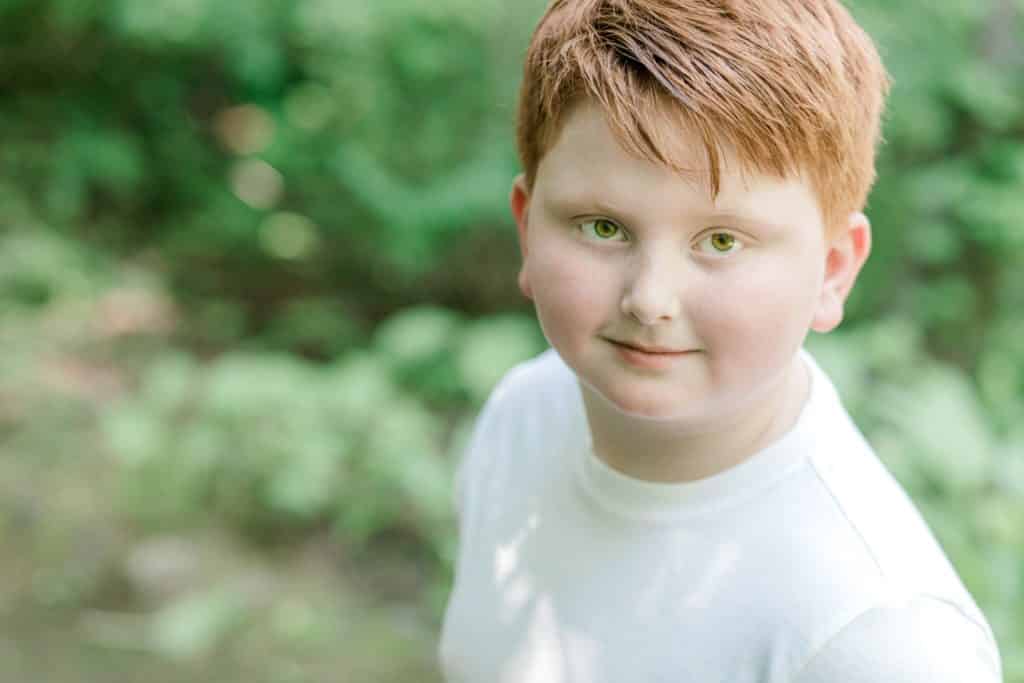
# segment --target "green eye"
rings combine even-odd
[[[595,222],[595,233],[602,238],[609,238],[614,236],[618,230],[617,226],[607,221],[601,220]]]
[[[734,235],[726,232],[714,232],[701,240],[698,246],[701,252],[712,255],[724,255],[733,253],[742,249],[743,245]]]
[[[583,222],[581,226],[585,233],[592,235],[602,241],[624,241],[624,235],[620,227],[614,223],[606,219],[597,219]]]
[[[711,245],[718,251],[725,252],[730,250],[735,245],[735,238],[732,236],[725,233],[716,233],[711,236]]]

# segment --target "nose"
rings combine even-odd
[[[621,301],[621,312],[644,325],[654,325],[674,320],[679,316],[681,308],[679,287],[680,267],[665,255],[650,254],[639,256],[632,276],[626,285]]]

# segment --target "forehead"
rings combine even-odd
[[[538,199],[565,203],[599,201],[605,204],[666,211],[675,215],[691,212],[735,214],[753,219],[771,217],[788,221],[820,221],[820,210],[815,194],[803,178],[781,178],[763,173],[743,164],[729,145],[721,144],[720,188],[716,196],[711,189],[709,162],[701,138],[681,125],[664,125],[656,132],[658,148],[683,171],[677,171],[627,151],[610,128],[601,109],[593,103],[585,102],[575,107],[568,115],[554,143],[541,160],[537,170],[534,192]]]

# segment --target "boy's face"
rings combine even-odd
[[[633,156],[621,149],[598,107],[588,103],[576,108],[538,168],[532,194],[519,178],[511,196],[524,260],[519,286],[534,302],[545,336],[584,384],[626,414],[651,418],[702,419],[726,417],[758,397],[767,396],[789,370],[809,328],[827,332],[841,320],[843,302],[870,247],[870,233],[863,215],[855,213],[836,239],[827,241],[817,200],[805,181],[739,173],[735,158],[725,153],[720,195],[713,201],[704,183],[692,183],[668,169]],[[693,168],[700,168],[699,141],[693,139]]]

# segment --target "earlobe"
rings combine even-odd
[[[849,216],[846,226],[831,239],[825,254],[825,272],[817,310],[811,324],[811,329],[822,333],[830,331],[839,325],[843,317],[845,303],[858,275],[870,252],[871,244],[870,222],[862,212],[855,212]]]
[[[524,175],[520,174],[514,179],[509,198],[511,211],[517,227],[518,241],[522,259],[522,265],[518,277],[519,288],[526,297],[532,299],[532,292],[526,271],[527,253],[528,255],[527,240],[529,205],[530,198]]]

